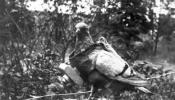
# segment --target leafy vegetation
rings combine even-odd
[[[54,1],[53,7],[55,7],[55,11],[44,10],[46,11],[31,11],[27,9],[26,2],[31,0],[1,0],[0,3],[0,100],[21,100],[29,98],[33,96],[40,96],[58,94],[76,93],[80,87],[67,78],[63,70],[59,69],[59,64],[66,61],[68,55],[72,50],[75,42],[73,38],[75,35],[75,25],[77,22],[84,21],[90,25],[90,33],[95,41],[99,35],[105,36],[118,53],[132,65],[133,65],[136,70],[147,77],[153,77],[156,75],[160,76],[164,75],[159,78],[150,79],[151,86],[148,88],[158,95],[149,96],[138,91],[134,92],[127,91],[119,95],[120,100],[173,100],[175,97],[174,74],[164,76],[168,72],[163,70],[168,66],[161,67],[144,61],[137,63],[136,60],[140,59],[142,60],[156,53],[159,58],[160,51],[165,49],[167,45],[174,41],[174,27],[175,23],[173,17],[174,9],[168,6],[174,1],[168,0],[162,1],[168,14],[157,16],[153,9],[156,5],[156,2],[149,0],[91,0],[95,2],[84,5],[78,4],[79,0],[44,0],[46,4],[50,1]],[[73,95],[69,96],[52,96],[42,97],[42,99],[51,100],[56,100],[66,98],[72,98],[76,99],[82,97],[79,95]],[[78,9],[86,7],[88,5],[90,8],[90,13],[86,14],[86,12],[78,12]],[[71,8],[66,12],[58,12],[61,5]],[[174,61],[174,57],[170,56],[166,56],[168,51],[163,55],[160,56],[166,57],[172,62]],[[171,44],[169,50],[173,51],[174,49]],[[162,40],[166,41],[166,44],[161,41]],[[68,1],[72,1],[72,3],[68,3]],[[100,98],[100,93],[97,98]],[[85,95],[86,98],[89,95]],[[163,49],[159,49],[159,47]]]

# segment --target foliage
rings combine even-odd
[[[175,96],[174,92],[175,88],[173,84],[174,84],[174,74],[172,74],[168,75],[169,72],[171,72],[171,70],[164,70],[163,66],[153,64],[147,61],[136,61],[134,64],[134,69],[141,73],[145,75],[145,77],[152,78],[148,81],[150,81],[151,86],[147,87],[154,93],[156,94],[152,95],[147,95],[138,91],[134,92],[129,92],[127,91],[121,94],[120,95],[120,100],[137,100],[135,99],[142,100],[173,100],[174,96]]]
[[[90,6],[91,13],[87,14],[83,12],[76,12],[79,7],[83,8],[84,6],[77,5],[78,0],[72,0],[71,4],[66,3],[64,0],[54,0],[54,6],[56,9],[52,12],[46,10],[42,12],[34,11],[30,11],[26,9],[25,0],[1,0],[0,3],[0,71],[0,100],[20,100],[30,98],[32,94],[33,96],[47,95],[59,93],[67,93],[76,92],[79,90],[79,86],[75,85],[70,79],[67,79],[65,73],[58,67],[61,62],[67,61],[67,57],[74,47],[74,42],[75,31],[74,27],[76,23],[83,20],[91,25],[90,31],[94,40],[101,35],[105,36],[113,46],[125,59],[134,61],[139,58],[142,58],[147,51],[146,56],[150,53],[153,47],[154,39],[151,39],[154,37],[150,32],[155,24],[153,21],[155,18],[151,8],[152,1],[144,0],[109,0],[106,4],[105,0],[96,0]],[[153,92],[161,94],[157,97],[160,97],[163,99],[170,100],[174,98],[174,76],[171,77],[168,76],[152,80],[152,85],[150,88]],[[162,36],[170,37],[174,30],[174,19],[170,19],[170,16],[161,16],[158,30]],[[152,74],[161,75],[166,73],[161,69],[151,69],[155,65],[149,65],[147,62],[142,64],[136,64],[134,69],[148,77],[152,76]],[[129,100],[142,99],[161,100],[154,96],[150,96],[136,92],[127,92],[120,94],[120,100]],[[62,4],[70,7],[71,13],[56,12]],[[56,100],[60,97],[46,97],[44,99],[49,99]],[[66,96],[65,98],[77,98],[80,96]],[[47,3],[53,0],[43,0]]]
[[[65,75],[62,70],[58,68],[59,63],[63,61],[65,54],[65,50],[68,49],[67,45],[70,38],[67,34],[73,35],[70,30],[68,26],[67,19],[69,19],[69,16],[55,13],[52,14],[48,12],[43,13],[37,12],[34,13],[22,7],[18,3],[24,4],[22,1],[14,1],[16,2],[8,1],[3,1],[4,5],[7,6],[6,9],[1,9],[4,11],[0,14],[4,17],[1,17],[1,25],[3,30],[1,34],[2,41],[1,44],[1,76],[0,74],[1,82],[1,100],[5,100],[12,99],[12,100],[28,98],[32,95],[43,95],[56,92],[62,93],[74,91],[70,85],[71,80],[68,85],[63,76]],[[3,16],[8,16],[6,17]]]
[[[149,40],[149,42],[145,37],[145,36],[148,37],[152,37],[149,33],[150,30],[152,30],[154,24],[153,23],[153,15],[152,10],[150,7],[152,3],[152,2],[141,0],[113,0],[110,2],[108,2],[108,6],[99,8],[96,13],[96,17],[93,24],[92,25],[92,32],[90,33],[98,33],[98,35],[102,35],[106,37],[112,44],[115,49],[120,53],[123,58],[133,59],[134,60],[140,58],[140,54],[137,52],[141,50],[141,49],[145,49],[145,45],[149,45],[149,47],[147,47],[147,51],[152,49],[152,43],[151,38]],[[126,51],[128,52],[123,52],[121,51]],[[144,37],[143,37],[141,36],[145,35]],[[105,11],[102,10],[106,9],[105,10]]]

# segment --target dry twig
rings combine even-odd
[[[84,92],[80,92],[74,93],[60,94],[54,94],[41,96],[37,96],[29,95],[33,98],[24,99],[26,100],[30,100],[37,99],[45,97],[49,97],[50,95],[50,97],[55,96],[62,96],[75,95],[80,95],[88,93],[91,93],[93,91],[88,91]]]

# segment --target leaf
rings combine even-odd
[[[22,87],[22,92],[26,93],[27,92],[29,88],[28,87],[24,87],[23,89]]]
[[[15,76],[15,77],[12,78],[17,82],[21,81],[20,80],[20,78]]]

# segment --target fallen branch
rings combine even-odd
[[[18,30],[22,38],[23,34],[22,29],[20,27],[14,19],[7,10],[5,11],[13,23],[14,23]]]
[[[30,100],[37,99],[45,97],[49,97],[50,95],[50,97],[55,96],[62,96],[75,95],[80,95],[88,93],[91,93],[93,91],[88,91],[84,92],[80,92],[74,93],[60,94],[54,94],[41,96],[37,96],[29,95],[33,98],[23,99],[26,100]]]
[[[152,79],[156,79],[162,77],[173,74],[175,74],[175,72],[169,72],[171,73],[167,73],[165,74],[152,77],[146,78],[148,80]]]

